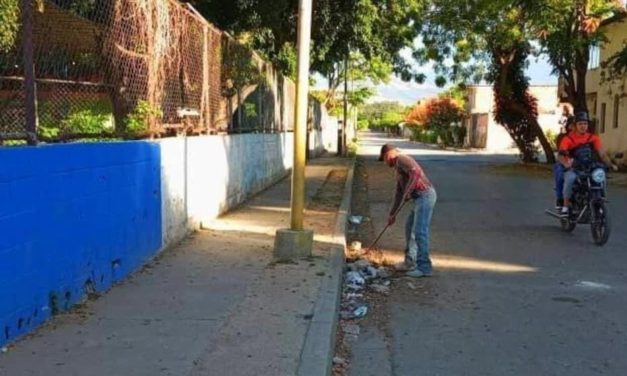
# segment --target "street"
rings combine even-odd
[[[603,247],[594,246],[588,225],[580,225],[572,235],[562,232],[557,221],[542,212],[554,204],[552,182],[548,176],[520,173],[506,173],[497,165],[516,162],[515,155],[493,155],[439,150],[373,133],[363,133],[358,157],[367,175],[367,197],[375,235],[385,225],[395,183],[392,169],[376,161],[381,145],[386,142],[394,143],[405,153],[415,157],[436,187],[438,195],[431,231],[431,254],[434,265],[434,277],[421,279],[400,278],[393,281],[391,293],[384,303],[373,307],[372,318],[362,319],[360,339],[352,345],[351,375],[467,375],[471,376],[538,375],[627,375],[627,359],[624,355],[627,345],[627,252],[627,224],[622,217],[627,211],[627,189],[610,186],[609,195],[613,227],[609,242]],[[382,238],[379,247],[386,252],[396,252],[399,258],[404,246],[404,221],[409,209],[408,204],[399,215],[397,222]]]

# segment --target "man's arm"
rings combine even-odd
[[[618,168],[613,162],[609,156],[609,153],[604,149],[602,145],[601,140],[598,136],[595,135],[593,142],[593,146],[594,148],[597,152],[602,161],[606,164],[606,166],[614,171],[618,171]]]
[[[612,169],[614,171],[618,171],[618,168],[613,162],[609,156],[609,153],[602,148],[597,152],[602,160],[606,165],[607,167]]]

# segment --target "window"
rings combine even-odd
[[[619,117],[620,99],[619,95],[615,95],[614,97],[613,122],[613,128],[618,128]]]
[[[606,103],[602,103],[601,105],[600,122],[600,133],[605,133],[605,127],[606,109]]]
[[[598,46],[591,46],[589,52],[589,58],[588,69],[594,69],[599,67],[600,65],[600,47]]]

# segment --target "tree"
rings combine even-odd
[[[455,82],[479,81],[485,79],[492,83],[495,96],[495,120],[504,126],[520,150],[524,162],[534,161],[533,141],[539,139],[549,164],[555,161],[551,146],[537,120],[535,100],[528,92],[529,85],[528,78],[524,76],[524,69],[531,47],[529,42],[531,33],[530,21],[534,16],[528,11],[533,8],[538,0],[478,0],[470,4],[462,5],[456,0],[432,0],[429,13],[422,25],[424,46],[413,54],[420,62],[435,61],[435,72],[440,75],[438,83],[443,84],[447,78]]]
[[[392,73],[392,65],[384,62],[376,57],[372,59],[368,60],[360,52],[352,52],[348,64],[348,71],[347,73],[349,82],[356,82],[371,85],[377,85],[381,83],[387,83]],[[325,96],[321,98],[321,102],[326,105],[330,111],[337,105],[337,90],[344,85],[345,76],[344,72],[346,61],[342,61],[332,65],[332,67],[327,73],[328,89]],[[372,90],[369,94],[372,95]]]
[[[20,15],[18,0],[0,0],[0,53],[5,53],[14,48],[20,23],[19,19]]]
[[[554,72],[560,75],[564,83],[564,89],[569,101],[576,111],[588,111],[586,100],[586,78],[588,67],[590,48],[596,45],[601,45],[607,41],[603,31],[599,26],[601,21],[620,9],[619,4],[613,0],[536,0],[534,15],[531,25],[539,38],[542,48],[542,52],[546,54],[554,68]]]
[[[428,128],[447,128],[453,125],[461,123],[465,116],[463,108],[453,99],[449,97],[435,97],[423,101],[419,103],[409,112],[405,118],[405,122],[410,126]]]
[[[627,45],[624,49],[616,53],[609,58],[601,64],[607,69],[607,78],[612,79],[623,77],[627,75]]]
[[[393,71],[406,80],[424,80],[424,75],[413,70],[412,66],[399,53],[403,48],[411,46],[419,31],[413,23],[424,10],[424,0],[319,0],[314,2],[312,40],[312,70],[320,73],[326,77],[332,76],[333,86],[337,86],[336,80],[342,67],[340,65],[350,53],[358,53],[370,66],[365,70],[378,71],[381,66],[391,66]],[[298,0],[194,0],[192,2],[202,14],[219,27],[232,33],[252,47],[264,54],[276,67],[289,76],[293,71],[290,67],[294,67]]]

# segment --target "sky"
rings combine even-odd
[[[389,83],[376,86],[376,94],[369,99],[369,102],[394,101],[399,102],[405,105],[410,105],[416,103],[419,99],[435,95],[444,90],[436,86],[434,82],[435,77],[430,66],[425,66],[417,69],[427,75],[427,78],[423,84],[419,84],[412,82],[405,82],[396,76],[392,77]],[[552,66],[543,58],[536,59],[532,57],[529,66],[526,71],[532,85],[546,85],[550,84],[557,85],[557,77],[551,75]],[[326,79],[317,75],[315,89],[326,89]]]
[[[407,105],[415,103],[419,99],[437,94],[444,90],[435,86],[434,79],[435,76],[430,72],[426,72],[428,79],[422,84],[418,84],[411,82],[405,82],[397,77],[393,77],[389,83],[385,85],[380,85],[376,87],[377,94],[369,100],[370,102],[389,101],[397,101]],[[545,85],[552,84],[557,85],[557,76],[551,76],[552,67],[544,60],[535,61],[535,59],[530,62],[526,73],[529,78],[532,85]]]

